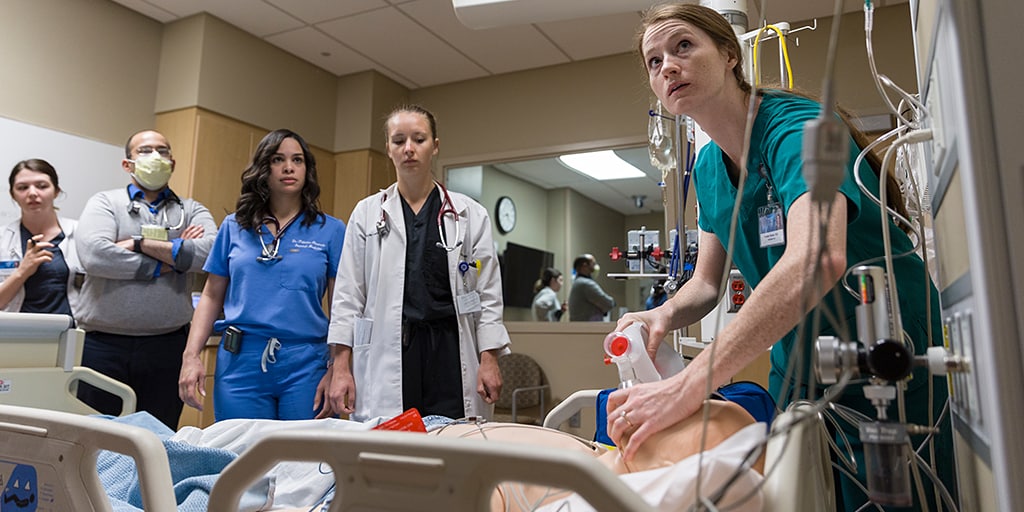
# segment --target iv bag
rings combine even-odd
[[[648,132],[649,140],[649,151],[652,165],[662,171],[663,175],[676,169],[676,164],[674,140],[674,117],[666,114],[659,100],[655,100],[650,112]]]

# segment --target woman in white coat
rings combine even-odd
[[[466,196],[448,191],[433,179],[432,163],[439,146],[434,116],[420,106],[407,106],[393,111],[385,123],[388,153],[397,171],[397,183],[359,202],[350,216],[335,288],[328,339],[332,349],[332,379],[328,396],[335,411],[349,414],[356,421],[393,416],[413,407],[422,415],[433,414],[457,418],[490,415],[502,385],[496,357],[508,351],[509,337],[502,323],[502,292],[499,267],[491,234],[491,223],[484,207]]]
[[[83,272],[75,251],[73,234],[77,224],[76,220],[58,217],[53,201],[61,191],[57,174],[52,165],[41,159],[30,159],[16,163],[9,176],[10,194],[21,209],[21,217],[5,226],[0,233],[0,311],[50,313],[71,315],[77,304],[79,288],[75,286],[76,277]]]

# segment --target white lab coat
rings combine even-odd
[[[355,207],[349,219],[333,299],[327,343],[351,346],[353,372],[356,388],[356,402],[352,420],[363,421],[376,417],[390,417],[402,413],[401,331],[404,290],[406,234],[402,205],[396,183],[386,189],[362,200]],[[473,289],[480,294],[481,312],[458,315],[464,406],[466,416],[491,416],[494,409],[477,394],[477,378],[480,352],[497,348],[507,353],[510,340],[502,321],[503,306],[500,270],[492,238],[490,220],[483,206],[464,195],[450,191],[451,202],[459,215],[458,222],[463,244],[457,249],[448,253],[450,285],[458,309],[458,297]],[[455,243],[456,221],[449,214],[443,219],[450,243]],[[381,238],[376,227],[384,211],[390,233]],[[471,268],[463,274],[458,270],[460,261],[477,261],[479,269]]]
[[[68,298],[72,313],[76,313],[80,295],[80,289],[74,285],[77,274],[85,274],[78,258],[74,241],[74,234],[77,227],[77,220],[60,217],[58,221],[65,236],[64,240],[58,245],[64,257],[69,270],[67,289]],[[0,230],[0,261],[13,260],[20,261],[24,258],[20,232],[21,220],[20,218],[11,222]],[[21,310],[25,294],[23,286],[1,311],[16,312]],[[0,282],[6,278],[6,274],[0,271]]]

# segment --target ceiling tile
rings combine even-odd
[[[497,74],[534,68],[568,62],[568,57],[563,53],[532,25],[524,25],[482,30],[473,30],[462,24],[455,15],[451,0],[415,0],[402,5],[398,8],[410,16],[436,35],[458,49],[479,65],[491,73]]]
[[[261,37],[301,27],[305,24],[299,19],[288,14],[276,7],[263,1],[243,0],[217,0],[203,4],[203,10],[251,34]]]
[[[113,0],[117,3],[146,16],[163,23],[167,23],[179,19],[176,14],[167,10],[156,6],[144,0]]]
[[[312,27],[306,27],[281,33],[266,38],[267,41],[313,64],[340,76],[367,70],[374,68],[374,63]],[[325,57],[324,52],[330,53]]]
[[[301,20],[307,23],[313,24],[356,14],[388,6],[389,4],[382,0],[265,0]]]
[[[146,3],[153,5],[172,13],[179,17],[186,17],[204,11],[207,6],[220,0],[209,1],[199,0],[145,0]]]
[[[391,7],[320,24],[316,26],[335,39],[345,41],[347,45],[375,62],[421,87],[485,76],[487,72],[396,8]]]
[[[627,13],[538,24],[538,27],[574,60],[581,60],[603,56],[631,52],[634,35],[639,25],[640,15],[636,11]]]

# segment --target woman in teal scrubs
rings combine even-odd
[[[844,341],[856,340],[855,299],[841,287],[847,267],[883,255],[882,230],[888,230],[894,255],[913,251],[912,241],[890,220],[883,227],[880,207],[860,191],[853,173],[878,197],[879,177],[867,163],[853,169],[859,149],[851,140],[845,176],[831,200],[813,202],[803,175],[803,125],[821,114],[819,103],[784,91],[759,91],[753,99],[756,113],[746,154],[745,131],[752,90],[743,77],[740,47],[728,22],[714,10],[692,5],[666,5],[652,9],[644,17],[639,47],[652,89],[669,113],[692,117],[713,141],[700,151],[693,177],[699,207],[700,249],[694,276],[666,304],[653,310],[624,315],[617,328],[638,320],[647,326],[652,349],[668,332],[700,321],[718,302],[724,266],[734,263],[754,289],[733,321],[717,334],[714,353],[705,349],[684,371],[667,380],[616,391],[608,399],[609,436],[623,448],[627,461],[650,435],[698,411],[710,381],[714,389],[726,383],[762,353],[771,347],[770,390],[782,409],[795,396],[820,399],[825,388],[810,379],[811,344],[818,336],[841,335]],[[926,282],[922,260],[914,255],[894,260],[904,329],[917,354],[923,354],[929,343],[927,298],[930,294],[931,333],[941,333],[936,289]],[[906,386],[907,422],[919,425],[933,425],[936,419],[928,416],[929,375],[919,369]],[[953,493],[951,439],[948,430],[937,437],[939,474]],[[837,401],[875,420],[877,412],[858,386],[850,386]],[[846,510],[856,510],[867,498],[847,477],[839,480]],[[857,455],[859,479],[864,480],[863,452],[856,425],[842,425]],[[934,417],[946,401],[946,382],[935,379],[933,396]],[[735,238],[729,238],[734,205],[742,188]],[[740,164],[745,153],[747,173],[741,186]],[[890,419],[897,419],[895,401],[887,412]],[[826,313],[818,323],[811,321],[819,311]],[[731,242],[731,261],[725,259]]]

